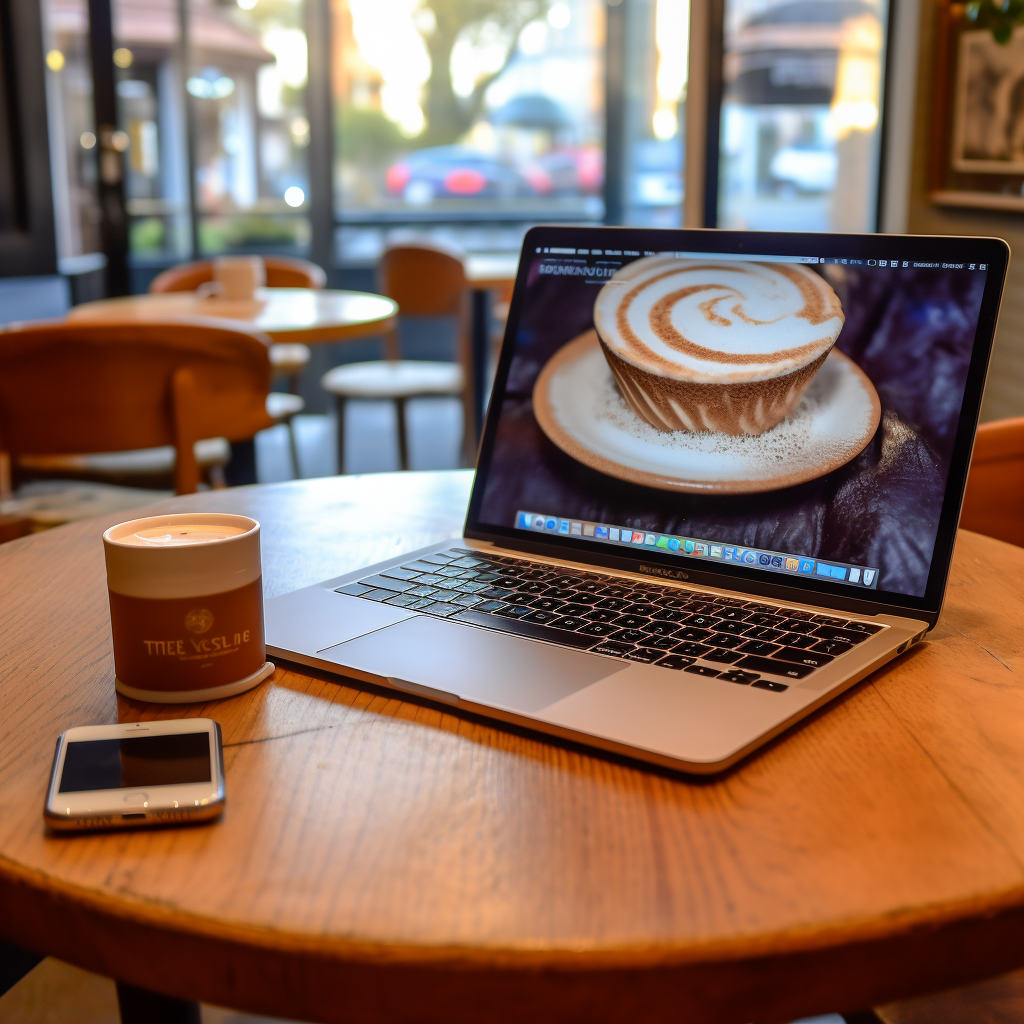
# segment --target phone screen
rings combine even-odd
[[[68,742],[59,789],[61,793],[212,782],[209,732],[201,732]]]

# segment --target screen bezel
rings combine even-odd
[[[524,239],[501,351],[478,454],[477,467],[464,530],[466,537],[537,555],[623,571],[812,604],[820,604],[869,615],[914,613],[931,626],[937,621],[946,586],[1009,257],[1009,246],[999,238],[960,236],[859,235],[721,231],[714,229],[675,230],[565,225],[534,227]],[[680,557],[651,551],[637,557],[624,548],[481,523],[479,516],[492,458],[502,402],[517,335],[527,273],[537,247],[563,246],[762,255],[905,259],[909,261],[987,263],[988,270],[925,594],[921,597],[884,591],[854,591],[842,584],[802,578],[799,588],[780,583],[778,573],[695,560],[680,565]]]

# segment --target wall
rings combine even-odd
[[[937,12],[936,0],[923,0],[921,7],[917,98],[908,211],[907,230],[912,233],[993,235],[1007,240],[1012,252],[981,417],[982,421],[1024,415],[1024,214],[995,211],[983,211],[934,206],[928,199],[928,163],[933,112],[932,99],[935,89],[933,82]]]

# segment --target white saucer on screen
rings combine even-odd
[[[815,479],[846,464],[865,448],[879,426],[881,408],[877,392],[863,371],[847,356],[833,348],[791,417],[761,435],[734,436],[718,432],[659,431],[641,420],[621,398],[595,332],[591,330],[566,343],[544,366],[533,389],[534,416],[549,439],[574,459],[607,475],[649,487],[695,493],[750,493],[780,489]]]

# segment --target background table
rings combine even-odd
[[[0,937],[146,988],[280,1016],[329,1021],[438,1022],[779,1022],[815,1012],[851,1009],[992,975],[1024,963],[1024,550],[971,534],[960,534],[944,616],[928,640],[724,776],[694,781],[296,666],[280,664],[272,681],[247,694],[206,705],[157,708],[115,698],[100,535],[108,521],[67,526],[0,548]],[[187,829],[52,839],[43,832],[41,808],[56,735],[71,725],[209,714],[224,730],[228,806],[221,823]],[[160,507],[249,513],[262,521],[265,592],[277,594],[458,533],[470,484],[468,472],[333,478],[175,498]]]
[[[213,317],[244,321],[246,325],[267,334],[276,342],[300,342],[306,344],[352,340],[380,334],[394,327],[399,308],[393,300],[377,294],[354,291],[293,288],[260,288],[253,300],[225,300],[199,297],[193,291],[138,295],[82,303],[68,313],[69,319],[161,320],[182,317]]]

